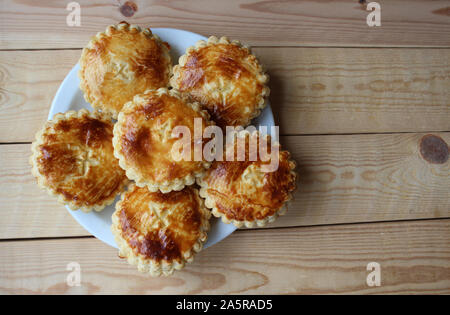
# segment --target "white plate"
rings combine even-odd
[[[69,73],[64,80],[58,90],[53,100],[48,119],[52,119],[54,114],[71,110],[78,110],[85,108],[92,110],[90,104],[85,101],[82,92],[79,88],[79,79],[77,75],[79,68],[78,63]],[[66,207],[70,214],[74,217],[76,221],[95,237],[109,245],[117,248],[112,234],[110,230],[111,222],[111,216],[114,211],[114,203],[100,212],[95,212],[85,213],[79,210],[73,211]],[[202,39],[207,40],[204,36],[186,31],[167,28],[155,28],[151,31],[161,37],[161,39],[169,43],[171,47],[171,53],[174,63],[177,63],[179,56],[183,54],[187,47],[194,45],[197,41]],[[231,224],[226,224],[214,217],[211,222],[211,229],[208,235],[208,240],[204,247],[206,248],[222,240],[232,233],[237,228]],[[269,103],[264,111],[253,123],[256,127],[261,126],[274,126],[274,121],[272,112]]]

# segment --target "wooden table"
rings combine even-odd
[[[261,1],[255,0],[135,1],[135,5],[103,0],[81,0],[81,27],[66,25],[66,2],[0,0],[0,201],[0,293],[248,293],[450,293],[450,163],[447,156],[450,132],[450,1],[381,1],[381,27],[368,27],[366,5],[355,0],[327,1]],[[225,35],[251,45],[271,75],[271,102],[281,133],[281,141],[299,164],[300,185],[289,213],[265,229],[239,230],[223,241],[200,253],[192,264],[169,278],[149,278],[119,259],[115,250],[91,236],[52,198],[38,188],[27,163],[34,134],[46,120],[52,98],[63,79],[79,58],[81,49],[97,31],[125,19],[139,25],[185,29],[206,35]],[[66,266],[75,261],[81,266],[81,286],[68,287]],[[366,283],[369,262],[377,262],[381,269],[381,286],[371,286]]]

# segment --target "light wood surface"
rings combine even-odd
[[[303,293],[308,294],[331,293],[353,293],[364,294],[387,293],[424,293],[429,294],[450,293],[450,267],[448,263],[450,256],[450,220],[430,220],[432,221],[393,223],[378,223],[354,225],[238,231],[222,242],[201,252],[190,266],[168,278],[152,278],[138,273],[135,268],[118,259],[116,250],[94,239],[41,240],[0,242],[0,293],[43,293],[47,294],[66,293],[157,294],[248,294]],[[366,283],[367,265],[370,261],[379,263],[381,272],[381,287],[368,287]],[[72,262],[77,262],[81,269],[81,287],[68,287],[65,282],[69,272],[65,267]]]
[[[366,26],[366,5],[354,0],[326,1],[255,1],[247,0],[135,1],[137,9],[132,16],[124,17],[124,0],[81,0],[81,27],[69,27],[66,23],[66,1],[3,0],[0,7],[0,294],[26,293],[205,294],[355,293],[450,294],[450,161],[446,156],[450,137],[450,7],[447,0],[381,1],[382,27]],[[144,26],[180,28],[206,35],[225,35],[251,45],[270,75],[271,104],[282,135],[281,142],[298,163],[299,187],[287,214],[266,228],[238,230],[225,240],[200,253],[192,264],[168,278],[149,278],[118,258],[116,250],[93,238],[54,199],[38,188],[28,166],[30,143],[47,118],[51,102],[61,82],[77,61],[90,37],[107,26],[124,20]],[[381,287],[369,287],[366,282],[368,262],[378,262],[381,267]],[[68,287],[66,265],[77,261],[81,267],[81,287]],[[430,134],[436,136],[434,145],[423,151],[424,141]]]
[[[69,27],[66,23],[66,16],[70,13],[66,9],[67,2],[59,3],[28,0],[17,1],[3,0],[0,16],[1,37],[0,44],[6,49],[43,48],[82,48],[91,36],[109,25],[125,19],[130,22],[144,26],[179,28],[206,35],[225,35],[248,42],[253,45],[274,46],[398,46],[419,46],[450,47],[450,39],[448,32],[450,25],[447,0],[428,1],[420,0],[411,0],[407,2],[400,0],[383,1],[381,11],[382,27],[367,27],[366,20],[369,11],[356,0],[322,1],[317,0],[303,1],[202,0],[176,1],[135,1],[138,9],[132,17],[124,17],[119,10],[119,1],[95,0],[81,0],[77,1],[81,6],[81,27]]]
[[[274,227],[299,226],[396,220],[450,217],[450,200],[449,196],[450,178],[450,163],[440,164],[431,164],[424,160],[420,154],[420,143],[424,134],[378,134],[374,135],[299,136],[289,136],[281,137],[281,142],[292,154],[292,158],[297,161],[300,180],[288,213],[269,226]],[[0,201],[7,216],[0,221],[0,238],[60,237],[88,235],[56,200],[38,187],[30,172],[28,161],[30,150],[30,144],[0,145],[0,160],[3,166],[0,170]],[[436,134],[450,144],[450,133]]]
[[[354,133],[444,131],[450,130],[450,50],[434,49],[378,49],[328,48],[265,48],[254,48],[271,77],[271,104],[282,134],[331,134]],[[36,132],[47,118],[52,100],[60,84],[69,71],[78,61],[81,51],[76,50],[40,51],[0,51],[0,81],[2,85],[0,104],[0,142],[28,142],[33,140]]]

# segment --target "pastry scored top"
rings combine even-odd
[[[168,45],[162,41],[148,29],[142,29],[137,26],[123,22],[116,25],[108,26],[105,32],[97,34],[83,50],[80,60],[80,87],[83,91],[86,100],[95,108],[112,114],[115,119],[123,105],[132,99],[136,94],[141,93],[148,89],[155,89],[168,86],[172,65]]]
[[[114,156],[112,143],[113,131],[113,124],[109,116],[98,112],[91,113],[85,109],[78,112],[70,111],[64,114],[56,114],[52,120],[47,122],[42,129],[36,136],[36,140],[32,146],[33,156],[29,159],[33,167],[32,171],[40,186],[47,189],[52,195],[58,195],[61,202],[67,204],[73,209],[80,208],[85,211],[100,210],[113,202],[117,194],[121,192],[128,181],[124,172],[120,167],[118,161]]]
[[[150,90],[143,94],[136,95],[132,102],[127,103],[119,115],[118,120],[114,127],[114,137],[113,142],[115,155],[119,160],[120,166],[125,169],[128,177],[136,181],[137,186],[146,186],[151,191],[161,190],[163,192],[168,192],[174,190],[180,190],[186,185],[190,185],[195,182],[195,178],[203,175],[205,170],[211,164],[201,158],[196,160],[194,154],[195,133],[194,126],[196,120],[201,123],[198,130],[202,136],[205,127],[211,125],[207,111],[201,110],[199,104],[189,102],[176,91],[162,88],[155,90]],[[182,135],[176,132],[178,126],[187,129],[190,135],[189,144],[191,153],[184,160],[183,156],[178,155],[177,144],[182,141]],[[199,139],[203,142],[207,140]]]
[[[116,205],[116,210],[112,218],[113,223],[112,230],[119,248],[119,256],[127,258],[130,263],[138,266],[139,270],[155,276],[162,274],[171,274],[173,270],[182,268],[186,262],[191,262],[195,253],[200,251],[207,238],[207,233],[209,229],[209,223],[210,213],[204,206],[203,200],[198,196],[198,189],[187,187],[180,191],[173,191],[165,194],[160,192],[151,192],[146,188],[141,188],[135,185],[131,185],[130,189],[122,194],[122,198]]]
[[[258,132],[250,133],[244,130],[238,134],[238,138],[245,139],[245,156],[240,162],[237,157],[238,147],[238,140],[226,145],[234,147],[235,158],[231,161],[226,158],[221,161],[214,161],[203,178],[196,180],[201,187],[200,194],[205,200],[205,205],[212,210],[213,215],[220,217],[226,223],[232,223],[239,227],[244,225],[248,227],[262,226],[274,220],[286,211],[285,203],[292,198],[292,193],[296,187],[296,174],[294,170],[296,165],[294,161],[290,159],[290,153],[280,149],[279,143],[272,144],[278,147],[278,166],[275,170],[268,172],[266,168],[271,161],[263,161],[259,153],[254,160],[249,151],[249,139],[267,141],[270,148],[271,140],[269,136],[262,137]]]
[[[248,125],[253,118],[259,115],[261,110],[265,105],[265,100],[268,96],[270,90],[266,85],[269,76],[264,72],[256,57],[251,53],[249,48],[241,45],[238,41],[230,41],[225,37],[220,38],[210,37],[207,42],[203,41],[197,42],[195,47],[188,48],[185,55],[180,57],[179,64],[174,67],[170,84],[179,90],[188,93],[192,99],[198,102],[206,108],[217,125],[223,128],[229,126]]]

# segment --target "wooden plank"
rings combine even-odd
[[[9,51],[0,53],[0,109],[2,113],[0,117],[0,142],[25,142],[34,140],[34,136],[47,119],[52,100],[59,86],[72,67],[76,64],[81,51]]]
[[[430,164],[423,159],[418,151],[423,134],[388,134],[384,135],[297,136],[282,137],[281,141],[299,164],[300,184],[287,214],[268,227],[280,227],[397,220],[450,217],[450,161],[440,164]],[[38,188],[27,164],[30,148],[28,144],[0,145],[0,200],[2,215],[0,221],[0,238],[60,237],[87,234],[54,199]],[[446,143],[450,143],[450,133],[437,133]]]
[[[284,225],[345,223],[352,222],[367,222],[417,218],[450,217],[450,160],[443,164],[430,164],[423,159],[420,153],[420,145],[423,134],[389,134],[385,135],[309,136],[296,136],[282,137],[281,141],[299,164],[300,183],[291,212],[288,217],[281,218],[276,224]],[[438,133],[446,143],[450,143],[450,133]]]
[[[450,46],[450,39],[448,35],[450,27],[448,0],[429,1],[419,0],[409,1],[393,0],[381,2],[381,27],[369,27],[366,22],[368,12],[365,5],[353,0],[327,1],[262,1],[240,0],[232,1],[210,0],[190,0],[188,5],[185,1],[135,1],[137,9],[131,18],[121,14],[119,1],[95,0],[79,0],[81,7],[81,27],[72,27],[67,25],[66,18],[70,12],[66,10],[67,2],[55,3],[46,3],[27,0],[21,1],[3,0],[0,15],[0,49],[45,48],[82,48],[91,36],[109,25],[125,19],[132,23],[146,26],[184,29],[206,35],[227,35],[253,45],[303,46],[308,45],[323,46]]]
[[[255,52],[266,66],[271,77],[271,104],[282,134],[331,134],[356,133],[450,131],[450,49],[383,49],[319,48],[255,48]],[[35,133],[46,119],[52,99],[62,81],[71,68],[79,60],[80,50],[64,50],[60,51],[0,51],[0,111],[0,142],[23,142],[32,141]]]
[[[268,68],[271,79],[271,101],[282,134],[322,134],[402,132],[450,131],[450,49],[345,49],[339,48],[287,49],[271,48],[256,51]]]
[[[141,274],[132,266],[118,259],[116,250],[95,239],[8,241],[0,242],[0,293],[5,294],[163,294],[330,294],[344,293],[363,294],[387,293],[406,294],[450,294],[450,220],[432,220],[428,221],[367,224],[300,228],[241,231],[236,232],[225,240],[199,253],[191,265],[169,277],[153,278]],[[380,263],[381,283],[380,287],[369,287],[366,283],[368,262]],[[65,283],[69,272],[66,268],[72,261],[80,264],[81,284],[77,287],[70,287]]]
[[[31,174],[31,166],[28,165],[28,159],[31,154],[31,147],[28,143],[18,145],[0,145],[0,201],[2,217],[0,220],[1,231],[0,232],[0,239],[9,238],[25,238],[40,237],[63,236],[76,236],[88,234],[70,215],[62,205],[58,204],[56,200],[38,187],[35,179]]]

